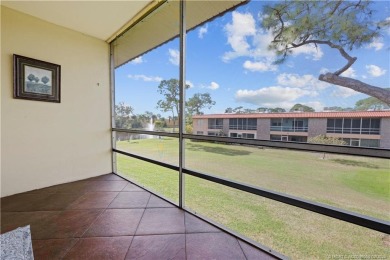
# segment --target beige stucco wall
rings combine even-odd
[[[268,118],[258,118],[257,121],[257,134],[256,138],[262,140],[270,140],[270,130],[271,120]]]
[[[381,119],[380,134],[381,138],[380,143],[380,147],[389,149],[390,147],[390,118],[383,118]]]
[[[4,196],[57,184],[76,180],[111,172],[110,133],[109,45],[102,41],[62,27],[57,26],[2,6],[1,11],[1,186],[1,196]],[[61,104],[55,103],[13,99],[12,57],[13,53],[54,63],[61,65]]]
[[[309,118],[308,121],[308,137],[315,137],[319,135],[327,135],[326,130],[327,132],[327,118]]]

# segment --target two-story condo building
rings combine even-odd
[[[390,111],[354,111],[352,112],[302,112],[280,113],[227,114],[213,114],[193,116],[193,133],[202,135],[225,136],[236,138],[242,138],[266,140],[274,140],[300,142],[307,142],[308,138],[323,135],[330,137],[342,138],[349,146],[373,147],[390,148]]]

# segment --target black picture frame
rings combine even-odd
[[[61,67],[60,65],[19,55],[13,54],[14,76],[14,98],[50,102],[61,103]]]

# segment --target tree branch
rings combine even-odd
[[[344,77],[339,76],[333,73],[325,73],[327,74],[322,74],[319,76],[319,80],[329,83],[344,87],[350,88],[351,89],[374,97],[380,100],[389,105],[390,105],[390,90],[370,85],[355,79]]]
[[[338,76],[352,66],[353,64],[357,59],[356,57],[352,57],[344,50],[342,46],[338,45],[335,44],[329,41],[315,40],[309,40],[296,44],[292,43],[290,44],[294,47],[291,48],[297,48],[304,45],[312,43],[315,44],[324,44],[329,46],[332,48],[338,49],[340,53],[348,62],[345,66],[333,73],[333,74]]]

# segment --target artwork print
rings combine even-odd
[[[14,64],[14,98],[60,103],[60,86],[61,66],[56,64],[44,61],[13,54]]]

